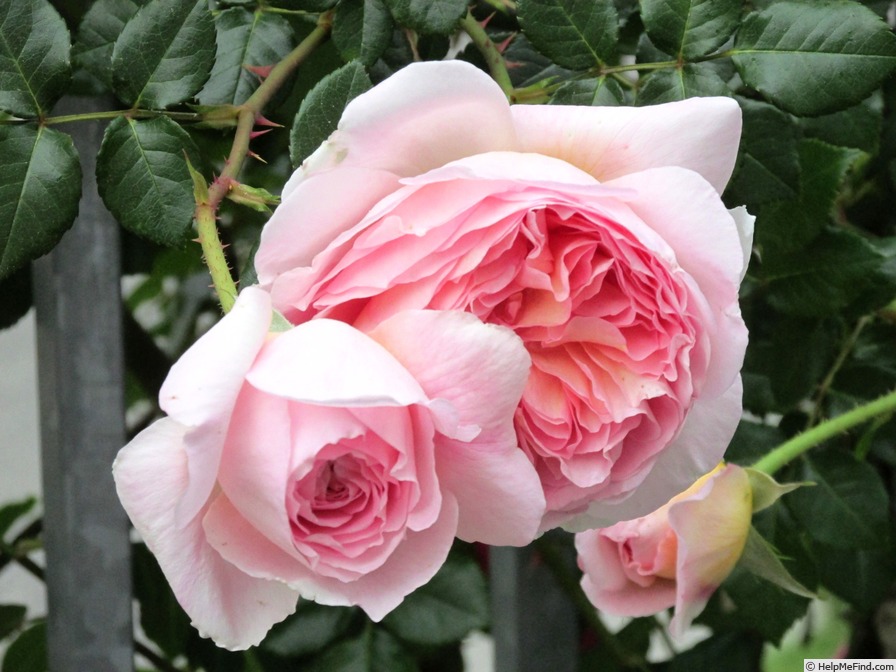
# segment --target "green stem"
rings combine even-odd
[[[896,411],[896,391],[892,391],[876,400],[859,406],[846,413],[821,423],[781,444],[752,465],[754,469],[772,474],[792,460],[822,442],[881,415]]]
[[[208,188],[208,197],[197,202],[195,216],[199,241],[222,309],[226,314],[232,307],[238,292],[227,264],[216,223],[217,210],[239,174],[248,154],[252,130],[263,109],[292,73],[328,36],[332,20],[332,11],[320,15],[317,26],[304,40],[273,68],[258,88],[239,108],[236,131],[229,155],[221,173]]]
[[[599,74],[602,75],[632,71],[647,71],[674,68],[681,64],[677,61],[667,61],[663,62],[637,63],[623,65],[605,66],[600,68]]]
[[[513,102],[514,87],[512,83],[503,57],[483,27],[469,12],[460,22],[460,26],[470,37],[474,45],[484,57],[492,77],[497,83],[510,101]]]
[[[151,118],[166,116],[176,121],[197,122],[203,120],[203,114],[191,112],[181,112],[162,110],[130,109],[122,109],[87,113],[52,116],[40,120],[41,125],[50,125],[75,122],[112,119],[122,116],[139,119]],[[18,124],[36,121],[35,119],[0,119],[0,125],[7,125]]]
[[[650,671],[645,661],[640,655],[626,650],[606,627],[599,617],[597,610],[591,603],[583,592],[576,577],[569,571],[562,555],[550,540],[543,536],[535,540],[534,544],[542,559],[580,614],[599,637],[602,644],[606,646],[609,653],[624,669],[633,667],[644,672]]]
[[[837,374],[854,348],[863,329],[870,323],[871,319],[868,315],[860,318],[844,344],[832,366],[821,383],[815,398],[814,405],[807,423],[807,428],[811,427],[816,424],[820,413],[822,404]]]

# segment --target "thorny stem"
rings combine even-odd
[[[328,37],[332,20],[332,11],[320,15],[316,28],[294,49],[281,61],[275,65],[256,91],[239,108],[236,131],[230,152],[222,172],[208,188],[208,198],[197,202],[195,212],[198,237],[222,309],[226,314],[232,307],[238,292],[226,260],[216,224],[217,211],[239,173],[248,154],[252,130],[258,117],[272,97],[283,85],[292,72]]]
[[[596,609],[590,602],[582,591],[576,578],[568,569],[563,557],[553,543],[545,537],[541,537],[533,542],[542,559],[580,614],[599,637],[602,644],[606,646],[609,654],[624,668],[635,668],[644,672],[649,671],[646,661],[638,654],[626,650],[606,627],[599,617]]]
[[[488,66],[490,74],[510,101],[514,101],[514,87],[511,80],[503,57],[481,24],[468,12],[459,25],[470,37],[474,45],[483,56]]]
[[[896,390],[871,402],[858,406],[850,411],[821,423],[784,442],[753,464],[753,468],[771,475],[795,458],[822,442],[879,416],[896,411]]]

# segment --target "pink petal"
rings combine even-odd
[[[188,461],[189,483],[177,506],[177,523],[183,526],[194,517],[206,502],[214,486],[223,443],[227,434],[232,410],[244,381],[244,377],[265,340],[271,320],[270,296],[262,290],[249,287],[241,293],[231,311],[186,351],[171,369],[160,391],[160,407],[172,418],[188,428],[184,443]]]
[[[510,329],[484,324],[471,314],[458,311],[414,311],[398,313],[383,322],[369,334],[388,349],[415,377],[429,397],[448,401],[458,415],[460,425],[477,425],[482,431],[469,442],[437,437],[437,462],[441,484],[457,497],[460,508],[458,536],[465,540],[502,545],[526,545],[536,536],[545,505],[539,479],[533,466],[518,447],[513,426],[513,416],[527,379],[530,359],[520,339]]]
[[[745,247],[741,229],[748,224],[743,217],[739,226],[708,183],[695,173],[675,168],[660,168],[622,177],[612,181],[611,185],[632,189],[637,195],[626,202],[632,210],[671,246],[681,267],[693,277],[709,302],[715,324],[710,326],[711,361],[703,393],[716,396],[729,387],[741,368],[747,343],[747,332],[738,305],[738,289],[744,270]]]
[[[307,403],[340,406],[405,406],[417,403],[425,404],[428,399],[412,375],[384,348],[361,332],[344,323],[326,319],[318,319],[307,322],[280,334],[269,343],[245,377],[256,388],[273,395]]]
[[[575,544],[578,554],[580,567],[584,573],[581,583],[583,591],[594,606],[609,614],[624,616],[645,616],[655,614],[675,604],[676,581],[658,578],[649,585],[643,586],[630,580],[622,566],[619,544],[606,536],[603,530],[597,529],[575,534]]]
[[[560,158],[582,169],[603,181],[655,167],[678,166],[701,173],[720,194],[732,173],[739,144],[741,125],[741,112],[734,99],[719,98],[694,98],[683,101],[639,108],[613,107],[516,105],[511,108],[522,151],[539,153]]]
[[[309,158],[310,172],[354,166],[388,171],[400,176],[417,175],[460,158],[489,151],[517,149],[515,132],[506,98],[495,82],[482,71],[463,61],[412,63],[349,103],[334,133],[321,149]]]
[[[694,402],[678,435],[663,451],[644,480],[627,499],[617,502],[593,502],[585,512],[563,525],[566,530],[580,531],[595,527],[605,527],[622,520],[631,520],[645,515],[657,509],[678,493],[682,492],[701,476],[711,471],[721,460],[741,418],[742,404],[742,383],[739,375],[730,388],[720,397],[699,399]]]
[[[693,496],[673,504],[669,511],[669,521],[678,538],[678,555],[676,573],[677,584],[675,614],[670,625],[671,632],[678,637],[703,609],[711,595],[731,572],[743,552],[749,532],[752,514],[752,493],[748,476],[744,470],[734,465],[728,465],[714,476]]]
[[[260,244],[254,261],[260,283],[264,285],[270,284],[277,275],[298,267],[310,265],[313,258],[341,233],[358,223],[376,202],[399,187],[398,178],[389,172],[359,168],[344,168],[338,171],[321,173],[303,180],[292,189],[284,191],[283,200],[262,230]]]
[[[176,524],[174,507],[188,486],[187,457],[184,444],[188,428],[169,418],[163,418],[142,432],[120,451],[113,468],[119,498],[149,548],[155,555],[180,604],[190,616],[202,636],[210,637],[219,645],[232,650],[242,650],[259,643],[273,624],[282,620],[295,610],[298,593],[282,583],[251,577],[222,558],[207,542],[202,526],[202,516],[195,516],[185,525]]]
[[[373,620],[378,621],[401,603],[406,595],[430,580],[447,558],[457,525],[457,505],[451,496],[445,496],[439,517],[432,526],[419,532],[409,532],[384,565],[355,581],[345,582],[315,574],[305,566],[293,560],[251,526],[232,505],[223,499],[216,502],[205,521],[209,541],[226,559],[252,576],[277,579],[286,582],[299,591],[302,597],[333,606],[360,606]]]

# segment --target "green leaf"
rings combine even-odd
[[[164,653],[170,660],[185,652],[186,641],[190,635],[190,620],[176,600],[154,556],[149,552],[144,544],[132,544],[133,584],[136,598],[140,605],[140,625],[145,633]]]
[[[745,204],[752,212],[756,212],[759,205],[776,200],[795,199],[799,192],[800,166],[799,162],[796,127],[791,116],[768,104],[741,98],[740,102],[743,116],[743,128],[738,155],[738,163],[733,177],[726,191],[726,202],[732,205]]]
[[[762,266],[762,273],[768,281],[769,303],[782,312],[799,316],[822,316],[842,310],[868,293],[877,293],[881,284],[891,285],[892,281],[885,273],[888,257],[860,235],[845,230],[831,229],[824,231],[803,249],[775,256],[768,255]]]
[[[290,135],[290,155],[293,165],[297,166],[325,141],[336,128],[345,106],[353,99],[370,88],[372,84],[360,62],[354,61],[325,76],[308,94],[303,101],[294,120]]]
[[[768,348],[764,348],[764,369],[769,378],[773,394],[780,407],[788,409],[807,398],[821,380],[836,355],[841,334],[832,320],[809,319],[798,317],[769,315],[769,319],[774,321],[774,330]]]
[[[300,600],[296,612],[281,623],[275,624],[260,646],[262,650],[276,655],[282,658],[291,658],[309,655],[320,651],[343,635],[351,624],[358,610],[342,607],[323,606],[307,600]],[[274,316],[286,322],[278,312]]]
[[[692,672],[696,670],[724,670],[728,672],[753,672],[761,668],[759,663],[762,650],[762,643],[758,638],[747,633],[735,632],[716,635],[702,641],[692,648],[672,658],[668,667],[669,672]]]
[[[394,23],[388,8],[383,0],[344,0],[338,5],[333,19],[332,38],[335,45],[344,60],[349,61],[357,59],[366,66],[371,66],[383,54],[390,44]]]
[[[305,668],[306,672],[416,672],[417,668],[413,659],[397,640],[383,629],[368,626],[360,636],[341,642],[328,650],[322,655],[316,658]]]
[[[81,172],[79,159],[71,138],[65,134],[49,128],[27,124],[15,126],[0,126],[0,156],[4,157],[0,165],[0,278],[6,277],[29,261],[50,251],[73,222],[77,214],[81,190]]]
[[[817,0],[813,2],[782,1],[751,14],[745,19],[736,37],[733,59],[745,83],[756,89],[781,108],[798,115],[817,115],[844,109],[866,98],[896,66],[896,38],[886,24],[871,11],[854,2],[843,0]]]
[[[888,497],[880,477],[871,465],[839,452],[827,451],[817,453],[806,459],[801,478],[816,483],[816,487],[800,489],[790,494],[784,502],[812,539],[841,549],[874,549],[886,545],[889,536]]]
[[[112,56],[112,74],[114,91],[123,101],[132,106],[159,109],[181,103],[195,95],[208,78],[215,56],[215,33],[214,22],[206,0],[191,2],[184,0],[150,0],[126,25],[116,41]]]
[[[623,105],[625,101],[624,92],[620,84],[613,77],[603,76],[598,78],[571,80],[563,83],[554,94],[549,104],[601,106],[614,106]]]
[[[3,541],[6,534],[18,520],[31,511],[36,503],[36,499],[32,496],[20,501],[6,504],[0,508],[0,541]]]
[[[0,606],[0,641],[22,626],[28,609],[23,605],[12,605],[4,604]]]
[[[537,49],[560,66],[576,70],[585,70],[612,60],[615,52],[618,35],[618,13],[612,0],[520,0],[517,4],[518,19],[523,32]]]
[[[711,64],[686,64],[679,68],[670,68],[655,71],[645,78],[638,92],[636,105],[651,105],[682,100],[693,97],[708,96],[731,96],[730,90]]]
[[[473,629],[487,627],[489,619],[489,608],[487,588],[481,571],[472,558],[458,554],[451,556],[430,581],[407,596],[403,602],[383,620],[383,626],[405,641],[426,645],[440,645],[460,640]]]
[[[801,176],[800,194],[797,200],[766,204],[760,209],[756,229],[756,244],[766,255],[767,260],[773,261],[772,257],[801,249],[818,235],[831,219],[831,212],[846,175],[861,153],[856,150],[828,145],[817,140],[811,139],[798,142],[798,154]]]
[[[72,58],[75,65],[86,70],[108,88],[112,88],[112,54],[115,42],[126,24],[147,0],[97,0],[86,12],[79,26],[72,52]]]
[[[688,59],[701,56],[711,53],[724,44],[731,36],[739,23],[742,3],[738,0],[641,0],[641,17],[646,31],[655,45],[667,53]]]
[[[233,8],[221,12],[215,20],[217,53],[208,81],[196,97],[201,105],[231,104],[239,105],[245,102],[260,84],[259,76],[249,70],[245,66],[267,66],[279,63],[293,48],[294,34],[287,20],[278,14],[260,11],[250,12],[241,8]]]
[[[190,232],[194,208],[193,183],[184,156],[185,150],[194,166],[199,163],[198,151],[189,135],[177,124],[165,116],[139,122],[125,117],[118,117],[107,128],[97,159],[97,177],[99,192],[107,207],[123,226],[135,233],[161,244],[175,246],[183,244]]]
[[[0,108],[20,117],[35,117],[46,113],[67,88],[71,75],[69,60],[70,36],[64,21],[47,0],[9,0],[0,3]]]
[[[457,31],[458,23],[467,10],[467,0],[385,0],[396,22],[400,25],[425,34],[432,34],[447,35]]]
[[[33,625],[23,632],[19,636],[8,648],[4,657],[1,672],[48,672],[46,621],[42,621]]]
[[[817,117],[800,119],[800,124],[805,137],[818,139],[831,145],[854,148],[870,153],[876,152],[879,144],[883,120],[881,110],[866,102],[832,114]]]
[[[896,555],[890,546],[877,549],[861,550],[837,548],[826,545],[819,544],[817,552],[820,578],[824,586],[865,614],[875,611],[886,597],[886,592],[882,590],[882,586],[891,586],[896,579]]]

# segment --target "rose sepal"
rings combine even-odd
[[[751,526],[748,535],[746,545],[739,561],[738,566],[766,580],[783,589],[800,596],[814,599],[819,596],[808,589],[795,579],[784,566],[781,560],[781,556],[771,544],[759,534],[755,527]]]

